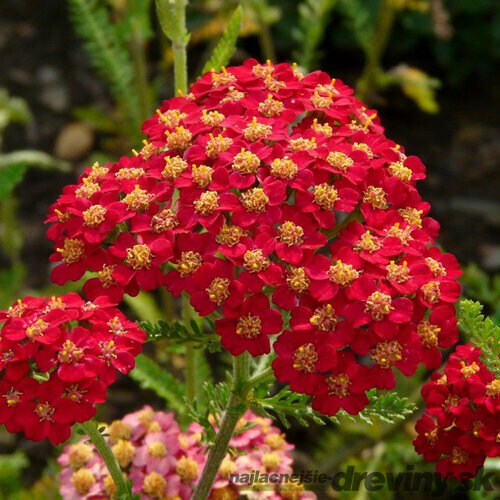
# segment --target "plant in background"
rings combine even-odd
[[[14,192],[15,188],[21,183],[28,169],[33,167],[45,170],[69,171],[69,165],[65,162],[52,157],[44,152],[32,150],[22,150],[10,152],[2,152],[4,134],[9,125],[14,124],[26,125],[31,121],[31,114],[26,104],[22,99],[10,96],[4,89],[0,89],[0,246],[3,254],[8,261],[8,265],[0,271],[0,307],[8,307],[16,295],[22,292],[23,282],[26,275],[26,270],[19,256],[23,246],[23,235],[16,216],[17,202]]]
[[[49,211],[47,236],[54,244],[52,280],[59,285],[81,279],[88,303],[76,295],[47,299],[24,298],[3,313],[1,372],[2,415],[10,431],[22,431],[34,441],[48,436],[55,444],[69,438],[70,426],[78,421],[96,449],[82,443],[64,453],[61,493],[67,498],[106,493],[125,500],[141,493],[155,499],[177,495],[201,500],[221,489],[233,496],[237,493],[224,476],[230,447],[247,452],[239,463],[236,451],[228,459],[241,465],[245,458],[269,469],[289,466],[291,460],[272,451],[264,458],[266,435],[279,435],[262,416],[277,415],[286,426],[291,416],[302,423],[380,418],[392,422],[410,415],[416,407],[393,392],[396,371],[410,378],[421,364],[435,370],[442,364],[442,349],[451,347],[459,340],[454,306],[461,292],[457,279],[461,272],[455,258],[434,246],[439,227],[415,186],[426,175],[422,162],[386,137],[376,111],[367,108],[346,85],[320,71],[304,74],[294,65],[248,60],[240,66],[225,68],[233,52],[242,14],[237,9],[208,64],[209,70],[187,90],[186,46],[190,37],[185,24],[185,0],[157,0],[161,28],[172,43],[175,87],[180,95],[165,101],[141,127],[148,140],[132,156],[87,168],[75,185],[67,186]],[[165,340],[185,354],[185,385],[164,372],[152,359],[138,354],[147,336],[113,307],[129,296],[160,290],[182,298],[183,323],[169,321],[141,323],[151,342]],[[146,409],[104,429],[89,421],[117,371],[129,373],[138,357],[132,377],[161,394],[178,412],[181,423],[194,419],[191,435],[181,435],[172,417]],[[474,317],[466,325],[479,340],[470,360],[461,346],[450,360],[460,368],[451,388],[466,401],[468,377],[496,365],[497,332]],[[225,381],[200,385],[193,380],[204,353],[223,349],[234,367]],[[465,457],[474,442],[464,438],[459,455],[445,446],[425,459],[448,457],[439,472],[475,474],[481,461]],[[458,403],[453,414],[468,422],[464,404]],[[280,498],[297,497],[296,492],[279,491]],[[275,380],[288,385],[273,393]],[[425,397],[432,415],[435,399]],[[453,420],[442,421],[444,432]],[[495,384],[494,374],[484,381]],[[418,441],[417,450],[427,449]]]
[[[192,423],[186,432],[181,432],[173,414],[153,411],[151,407],[145,407],[106,426],[107,441],[117,458],[121,469],[131,479],[133,492],[143,498],[168,498],[191,499],[198,474],[207,459],[206,448],[201,439],[203,428],[198,424]],[[301,486],[292,490],[293,485],[288,485],[289,490],[280,490],[280,485],[266,485],[252,484],[248,479],[255,470],[265,471],[269,474],[292,474],[292,459],[290,452],[294,447],[286,441],[278,428],[272,425],[272,420],[248,412],[238,421],[238,430],[230,442],[230,452],[224,457],[211,493],[212,498],[237,498],[239,490],[244,494],[260,491],[272,498],[294,498],[302,500],[316,498],[314,494],[302,491]],[[86,495],[93,497],[113,497],[116,493],[116,487],[95,447],[82,439],[78,443],[67,446],[58,461],[62,467],[60,477],[62,498],[80,498]],[[247,475],[247,481],[233,482],[230,477],[235,471],[239,475]]]
[[[339,5],[340,10],[347,18],[351,24],[354,36],[365,55],[365,65],[363,73],[357,83],[357,91],[360,98],[372,103],[378,92],[392,85],[399,85],[405,94],[416,102],[423,111],[434,113],[438,111],[439,107],[435,97],[435,92],[440,84],[439,80],[431,77],[419,69],[401,64],[389,70],[383,70],[383,58],[389,43],[394,24],[398,17],[406,10],[413,10],[423,14],[429,12],[429,0],[379,0],[375,6],[373,2],[366,2],[346,0],[340,0]]]

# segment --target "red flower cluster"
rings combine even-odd
[[[128,320],[103,297],[93,302],[85,302],[76,294],[68,294],[61,297],[41,298],[27,297],[0,314],[0,319],[4,324],[0,331],[0,424],[4,424],[9,432],[23,431],[28,439],[39,441],[47,437],[54,445],[69,439],[72,424],[89,420],[96,412],[95,404],[104,402],[106,389],[116,378],[116,370],[126,374],[134,367],[134,358],[140,351],[146,335],[134,323]]]
[[[426,404],[426,413],[417,421],[416,428],[418,435],[414,443],[417,452],[423,455],[425,461],[437,461],[437,471],[444,477],[456,477],[460,480],[466,480],[476,476],[478,468],[482,466],[486,457],[500,457],[500,382],[494,375],[480,360],[481,350],[468,344],[458,346],[445,367],[444,374],[434,373],[431,380],[422,389],[422,395]]]
[[[68,186],[50,211],[48,235],[55,243],[53,280],[58,283],[78,279],[89,269],[98,274],[85,284],[84,291],[91,299],[103,294],[115,298],[164,285],[174,296],[186,291],[200,316],[216,314],[216,329],[225,347],[235,355],[247,351],[254,356],[270,352],[272,336],[281,333],[284,323],[290,326],[276,341],[274,367],[278,380],[289,383],[294,390],[315,396],[314,408],[331,416],[341,408],[355,414],[367,404],[366,388],[388,389],[394,386],[393,367],[410,376],[421,361],[430,369],[440,365],[440,348],[452,346],[458,338],[453,304],[459,297],[459,267],[454,257],[432,246],[438,233],[438,223],[427,216],[430,208],[421,198],[414,185],[426,175],[422,162],[385,136],[376,113],[364,107],[349,87],[319,71],[304,76],[290,64],[260,64],[250,59],[240,66],[207,73],[193,85],[189,94],[166,101],[142,127],[149,140],[136,156],[86,170],[76,186]],[[358,361],[360,356],[371,358],[370,366]]]

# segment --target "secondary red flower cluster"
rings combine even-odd
[[[155,412],[148,406],[141,410],[127,415],[121,420],[116,420],[106,428],[108,441],[119,465],[133,484],[133,494],[139,494],[141,499],[171,499],[186,500],[190,499],[208,456],[206,447],[201,443],[202,429],[198,424],[191,424],[187,432],[182,433],[172,413]],[[234,500],[240,497],[239,490],[250,498],[309,500],[316,499],[316,494],[305,492],[295,483],[279,482],[279,477],[292,474],[292,459],[290,451],[294,446],[286,442],[285,437],[270,419],[259,417],[248,411],[238,424],[238,430],[229,443],[233,451],[224,458],[211,491],[210,500]],[[63,467],[60,476],[60,492],[63,500],[98,499],[111,499],[116,497],[116,487],[102,459],[94,447],[83,438],[79,443],[67,446],[57,462]],[[232,473],[237,473],[240,479],[237,483],[229,479]],[[255,471],[259,471],[259,477],[255,480]],[[263,486],[267,491],[259,491]]]
[[[481,351],[469,344],[456,347],[456,351],[451,355],[443,374],[434,373],[431,380],[422,389],[422,395],[426,404],[426,412],[415,425],[418,435],[414,442],[417,452],[423,455],[425,461],[437,461],[437,471],[444,477],[454,476],[461,480],[469,479],[475,476],[478,468],[482,466],[486,457],[500,457],[500,382],[480,359]]]
[[[59,297],[43,298],[25,297],[7,310],[0,312],[0,321],[4,323],[0,331],[0,424],[4,424],[9,432],[24,432],[28,439],[39,441],[47,437],[54,445],[63,442],[71,435],[71,425],[89,420],[96,412],[95,404],[104,402],[106,389],[116,378],[116,370],[126,374],[134,367],[134,358],[140,351],[145,339],[145,333],[138,329],[135,323],[127,320],[119,310],[111,306],[105,297],[92,302],[86,302],[73,293]]]
[[[246,351],[254,356],[270,352],[272,338],[286,327],[274,346],[277,357],[273,365],[277,378],[298,391],[314,396],[314,408],[331,416],[341,408],[355,414],[367,404],[365,392],[370,386],[386,390],[395,386],[393,368],[411,376],[420,361],[430,368],[440,366],[440,349],[455,344],[457,335],[454,306],[461,290],[455,279],[460,273],[456,259],[433,246],[439,224],[427,216],[430,208],[421,198],[414,185],[426,175],[422,162],[385,136],[376,113],[364,107],[349,87],[319,71],[304,76],[290,64],[261,64],[249,59],[243,65],[205,74],[185,96],[169,99],[142,128],[149,140],[139,154],[105,166],[95,165],[84,172],[77,185],[69,186],[50,210],[48,235],[55,243],[53,280],[58,283],[78,279],[89,269],[98,275],[85,283],[84,292],[91,298],[105,294],[115,299],[164,286],[176,296],[185,291],[201,316],[216,314],[216,330],[225,346],[234,356]],[[370,358],[370,366],[357,361],[361,356]]]

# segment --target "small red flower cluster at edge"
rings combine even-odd
[[[272,364],[277,378],[295,391],[313,396],[313,408],[332,416],[341,408],[355,415],[368,403],[367,388],[391,389],[395,383],[393,368],[410,377],[420,362],[432,370],[441,364],[441,348],[451,347],[458,340],[454,304],[458,299],[460,270],[455,258],[434,246],[439,224],[427,215],[431,206],[422,200],[415,186],[426,174],[422,162],[385,136],[376,113],[364,107],[350,88],[319,70],[304,76],[291,64],[262,64],[250,59],[242,65],[204,74],[186,95],[167,100],[142,127],[149,140],[138,154],[103,166],[96,164],[85,171],[76,185],[68,186],[50,211],[48,237],[55,242],[52,260],[58,263],[51,276],[56,283],[79,279],[88,269],[96,273],[83,287],[89,299],[103,294],[119,301],[123,295],[165,286],[174,296],[186,293],[199,315],[213,317],[223,345],[235,356],[247,351],[254,356],[270,353],[272,344],[277,357]]]
[[[477,469],[483,465],[486,457],[500,457],[500,382],[480,359],[481,351],[470,344],[458,346],[446,364],[444,374],[433,373],[431,381],[424,385],[422,393],[426,406],[426,413],[417,421],[416,428],[418,435],[414,441],[415,449],[428,461],[437,461],[437,471],[444,477],[455,477],[460,480],[470,479],[476,475]]]
[[[140,352],[146,336],[135,323],[127,320],[119,310],[111,306],[106,298],[102,297],[92,302],[85,302],[76,294],[71,293],[60,297],[42,298],[27,297],[19,301],[7,310],[0,312],[0,319],[4,324],[0,332],[0,424],[5,424],[8,431],[13,433],[23,431],[28,439],[38,441],[48,438],[54,445],[63,442],[70,437],[72,425],[77,422],[84,422],[93,417],[96,411],[95,404],[104,402],[107,387],[116,380],[116,370],[126,374],[134,367],[134,357]]]

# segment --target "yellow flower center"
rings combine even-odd
[[[241,203],[246,210],[250,212],[255,212],[259,213],[264,212],[267,206],[269,199],[262,188],[254,188],[241,193]]]
[[[96,479],[94,475],[90,469],[82,468],[73,473],[71,480],[74,488],[77,493],[82,496],[87,495],[90,490],[96,483]]]
[[[374,320],[378,321],[381,320],[391,312],[394,308],[391,304],[392,300],[390,295],[383,293],[379,291],[375,291],[367,298],[366,303],[365,312],[369,312]]]
[[[268,94],[267,98],[263,102],[259,103],[258,109],[260,113],[264,116],[268,117],[277,116],[283,111],[284,107],[283,103],[273,98],[273,94]]]
[[[135,185],[134,190],[129,193],[124,197],[123,201],[127,206],[128,210],[139,212],[144,212],[148,210],[150,202],[153,196],[145,190],[141,189],[139,185]]]
[[[261,330],[262,324],[260,317],[250,314],[245,315],[247,316],[243,316],[238,319],[236,330],[236,333],[241,336],[248,339],[253,339],[257,337],[261,334]]]
[[[313,188],[314,202],[318,205],[323,209],[328,211],[332,211],[334,209],[334,205],[339,198],[338,193],[334,186],[324,183],[319,185],[315,185]]]
[[[327,378],[326,381],[328,388],[328,394],[336,396],[342,398],[348,396],[350,392],[349,387],[352,384],[349,378],[346,374],[342,373],[334,376],[333,375]]]
[[[182,152],[186,150],[191,144],[192,138],[192,133],[187,129],[182,126],[177,126],[174,132],[166,131],[165,133],[167,137],[167,145],[168,149],[177,151]]]
[[[314,326],[319,330],[325,332],[333,332],[336,328],[338,322],[338,318],[335,313],[335,311],[331,304],[327,304],[316,309],[310,319],[310,323]]]
[[[271,165],[271,173],[275,178],[282,179],[286,179],[290,180],[294,178],[297,174],[298,170],[298,166],[288,156],[284,156],[286,157],[274,159]]]
[[[199,253],[191,251],[182,252],[180,258],[178,262],[178,270],[180,274],[183,278],[194,273],[201,267],[202,263],[202,257]]]
[[[215,191],[206,191],[201,194],[199,199],[194,202],[194,208],[196,213],[206,216],[207,215],[212,215],[219,206],[218,199],[219,201],[219,194]]]
[[[176,215],[171,209],[165,209],[153,216],[152,221],[152,227],[155,232],[159,233],[171,230],[178,226],[179,223]]]
[[[378,187],[372,186],[368,186],[363,195],[363,202],[368,203],[374,208],[379,209],[387,209],[388,205],[386,198],[386,194],[382,187]]]
[[[162,172],[162,176],[165,180],[172,181],[179,177],[188,167],[188,163],[179,156],[165,156],[165,165]]]
[[[223,224],[222,228],[216,238],[217,243],[231,247],[235,246],[240,240],[244,234],[244,231],[240,227],[233,225],[229,225]]]
[[[297,225],[290,221],[287,221],[282,224],[278,226],[277,231],[278,234],[277,239],[282,242],[289,246],[299,245],[303,243],[304,231],[302,227]]]
[[[167,485],[167,481],[158,472],[152,472],[145,476],[143,483],[142,489],[146,495],[148,495],[153,498],[162,500],[165,499],[165,492]]]
[[[165,443],[159,442],[161,441],[156,441],[149,444],[148,450],[150,455],[155,458],[162,458],[166,456],[167,454],[167,450],[164,444]]]
[[[315,366],[318,360],[318,354],[315,347],[312,343],[307,343],[297,348],[293,354],[293,368],[298,371],[306,373],[311,373],[315,371]]]
[[[391,261],[386,267],[387,273],[387,279],[390,281],[394,281],[399,284],[402,284],[410,279],[410,271],[408,267],[407,261],[403,261],[403,264],[396,264],[395,261]]]
[[[95,227],[99,226],[103,222],[104,222],[107,211],[106,209],[100,205],[93,205],[83,212],[84,225],[91,227]]]
[[[346,286],[351,285],[353,281],[359,277],[361,272],[355,269],[352,264],[344,263],[340,260],[336,260],[338,261],[330,267],[327,272],[327,275],[330,281],[338,285],[342,286]]]
[[[303,267],[292,267],[287,270],[286,275],[286,280],[288,288],[293,291],[300,294],[308,290],[310,284],[310,280],[307,276]]]
[[[258,123],[257,117],[253,117],[251,123],[247,125],[247,127],[243,130],[243,134],[246,140],[253,142],[259,139],[263,139],[270,135],[272,131],[272,127],[269,125]]]
[[[354,162],[349,156],[342,152],[330,151],[326,159],[330,166],[334,168],[343,172],[347,172]]]
[[[419,334],[423,346],[428,348],[438,346],[438,336],[442,329],[435,325],[431,324],[427,321],[423,320],[417,326],[417,333]]]
[[[200,188],[205,188],[209,185],[212,180],[213,169],[206,165],[201,165],[197,166],[192,164],[192,177],[195,184]]]
[[[268,268],[270,264],[270,260],[263,256],[262,250],[258,249],[253,250],[247,250],[244,255],[244,261],[243,266],[245,270],[251,273],[255,273],[260,272]]]
[[[233,141],[230,137],[223,137],[220,133],[216,136],[210,133],[209,136],[210,137],[205,150],[206,154],[209,158],[213,158],[217,157],[221,153],[227,151],[231,145]]]
[[[255,154],[242,147],[240,152],[234,156],[232,165],[232,169],[241,173],[242,174],[255,174],[260,166],[260,158]]]
[[[402,347],[397,340],[392,340],[390,341],[386,341],[378,344],[373,348],[371,350],[371,359],[378,364],[381,368],[385,369],[389,369],[395,364],[402,359]]]
[[[63,248],[57,248],[56,251],[61,254],[63,262],[67,264],[73,264],[80,261],[85,254],[85,245],[81,240],[75,239],[66,238],[64,241]]]
[[[140,270],[149,269],[151,265],[154,256],[147,244],[137,244],[132,247],[127,249],[126,259],[125,263],[134,270]]]
[[[424,299],[432,304],[433,304],[439,301],[441,295],[440,286],[439,282],[435,281],[431,281],[421,286],[421,289]]]
[[[205,290],[208,295],[210,300],[220,306],[230,295],[229,291],[229,287],[230,281],[226,278],[216,277],[211,283],[209,287]]]

